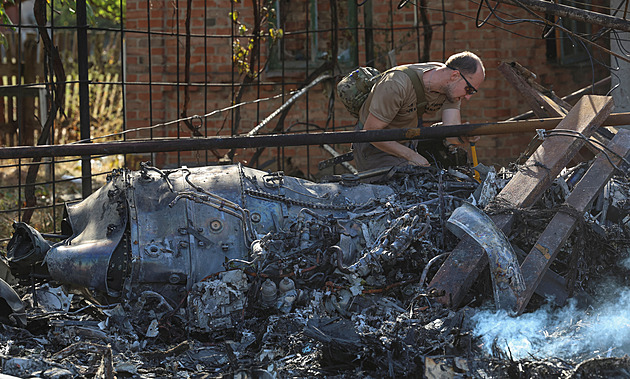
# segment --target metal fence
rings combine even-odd
[[[49,11],[59,5],[52,1],[38,11],[40,0],[17,3],[14,8],[13,29],[4,24],[5,43],[0,48],[0,139],[5,153],[0,161],[0,239],[5,243],[12,233],[11,222],[23,221],[49,233],[50,239],[60,234],[64,202],[83,199],[106,180],[107,174],[117,167],[137,168],[140,162],[148,160],[163,167],[206,165],[241,162],[253,166],[316,179],[315,164],[343,147],[314,141],[315,147],[291,148],[264,140],[237,148],[177,147],[166,153],[164,138],[184,140],[242,135],[302,133],[351,129],[353,120],[334,103],[333,88],[338,76],[362,63],[385,68],[394,64],[396,48],[420,61],[427,54],[420,7],[413,10],[414,19],[402,25],[392,13],[398,4],[389,1],[390,15],[378,21],[370,3],[359,9],[356,1],[303,2],[257,1],[247,6],[233,1],[179,1],[161,4],[126,0],[110,4],[123,16],[104,24],[91,20],[94,10],[83,0],[76,2],[76,12],[62,22]],[[68,147],[63,153],[21,154],[10,149],[17,146],[60,145]],[[116,141],[127,143],[124,153],[110,154],[97,143]],[[95,147],[89,155],[72,154],[74,145],[91,143]],[[133,142],[153,140],[150,151],[135,152]],[[364,47],[360,41],[366,39],[370,42]]]
[[[320,172],[317,162],[348,150],[347,141],[308,138],[315,132],[343,132],[353,130],[354,119],[335,98],[334,91],[338,78],[358,66],[372,66],[382,70],[404,63],[443,59],[452,52],[469,49],[485,53],[488,68],[494,66],[502,55],[521,57],[526,65],[550,54],[556,44],[542,43],[537,38],[558,38],[560,31],[540,33],[546,25],[496,24],[480,20],[480,3],[443,0],[437,2],[329,0],[321,1],[256,0],[249,2],[222,0],[176,0],[164,3],[136,0],[112,0],[100,10],[82,0],[78,0],[70,13],[68,1],[23,0],[12,7],[14,25],[1,25],[6,42],[0,46],[0,169],[0,240],[7,242],[13,221],[24,221],[53,235],[60,233],[64,202],[84,199],[105,181],[108,173],[121,166],[136,169],[146,160],[161,168],[238,163],[265,170],[283,170],[287,174],[315,180],[327,173],[344,173],[350,168],[339,165]],[[514,115],[526,110],[496,78],[486,79],[488,93],[476,95],[467,108],[467,121],[478,122]],[[546,75],[559,81],[557,87],[567,94],[597,78],[577,78],[559,64],[542,60]],[[495,151],[519,149],[513,139],[487,144]],[[52,145],[60,149],[20,150],[18,146]],[[520,9],[510,11],[515,19],[523,18],[528,12]],[[481,105],[494,97],[500,106],[485,108]],[[293,134],[293,140],[282,140],[273,136]]]

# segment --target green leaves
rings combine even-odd
[[[256,43],[260,44],[269,38],[273,44],[283,37],[283,30],[275,27],[275,11],[272,0],[255,0],[251,6],[261,8],[259,25],[255,25],[248,27],[241,19],[241,15],[237,9],[228,13],[228,17],[231,23],[236,25],[238,34],[242,39],[237,38],[233,43],[233,54],[232,59],[236,66],[239,72],[255,77],[257,73],[252,72],[250,59],[252,51],[256,45]],[[241,0],[232,0],[234,4],[241,3]],[[251,29],[258,31],[251,34],[248,34]]]

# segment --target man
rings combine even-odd
[[[406,65],[420,77],[420,83],[425,94],[426,102],[419,105],[424,108],[424,114],[433,114],[442,108],[442,125],[461,125],[460,105],[463,98],[468,99],[475,94],[485,79],[485,69],[479,57],[471,52],[461,52],[448,58],[445,64],[435,62]],[[418,124],[418,114],[416,106],[416,92],[409,76],[400,70],[390,70],[375,84],[360,111],[358,129],[373,130],[400,128],[415,128]],[[369,143],[355,143],[353,146],[355,162],[359,171],[363,171],[376,168],[408,164],[423,166],[430,166],[429,158],[418,153],[413,142],[382,141]],[[454,137],[445,140],[449,147],[462,146],[468,141],[475,142],[479,137],[463,138]]]

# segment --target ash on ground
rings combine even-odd
[[[516,318],[495,308],[492,283],[487,271],[479,277],[460,309],[447,309],[426,286],[459,240],[446,226],[450,214],[465,201],[483,209],[511,178],[511,173],[484,172],[480,185],[469,171],[406,168],[386,173],[386,185],[361,184],[349,177],[332,177],[328,183],[315,184],[274,173],[270,174],[238,166],[162,171],[146,165],[140,172],[116,171],[103,189],[79,205],[69,206],[64,240],[50,241],[25,225],[17,225],[0,272],[0,371],[8,377],[72,378],[157,377],[203,378],[208,377],[262,378],[311,377],[543,378],[630,377],[630,361],[626,356],[630,332],[628,282],[630,251],[629,183],[626,177],[614,177],[584,217],[550,268],[571,280],[570,300],[561,306],[534,294],[526,313]],[[518,214],[508,238],[520,260],[565,200],[577,170],[565,170],[533,209],[500,209]]]

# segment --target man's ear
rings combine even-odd
[[[452,70],[452,72],[449,77],[449,83],[452,83],[458,81],[460,77],[460,73],[458,71],[454,70]]]

